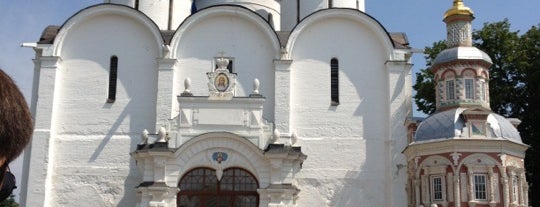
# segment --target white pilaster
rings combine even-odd
[[[387,201],[387,206],[399,206],[402,201],[398,198],[404,198],[406,194],[402,186],[406,185],[406,158],[401,152],[408,145],[406,136],[407,128],[403,123],[407,118],[412,116],[411,93],[411,72],[412,64],[408,63],[406,54],[395,55],[398,60],[385,62],[388,72],[388,89],[389,115],[388,119],[390,123],[390,127],[388,133],[387,148],[387,156],[386,161],[387,165],[387,187],[386,191]]]
[[[157,93],[156,116],[156,124],[163,124],[165,120],[175,117],[179,113],[177,108],[173,108],[173,102],[176,101],[176,96],[180,94],[173,94],[173,86],[176,84],[173,84],[174,78],[174,68],[176,67],[177,61],[176,59],[160,59],[158,62],[158,89]],[[182,89],[178,89],[178,91],[183,91],[183,87]],[[177,80],[183,83],[184,80]],[[149,130],[152,131],[152,129]]]
[[[291,119],[290,115],[291,99],[290,95],[291,93],[291,75],[290,66],[293,60],[274,60],[275,72],[275,128],[277,129],[282,133],[288,134],[291,133]]]
[[[21,202],[22,206],[42,206],[46,205],[49,191],[52,168],[54,160],[53,152],[54,134],[54,116],[55,106],[54,102],[59,86],[59,71],[61,67],[62,59],[54,56],[38,57],[34,62],[36,68],[34,76],[37,81],[35,86],[31,108],[33,109],[34,121],[35,126],[32,140],[26,150],[25,155],[30,157],[24,160],[24,170],[23,174],[27,175],[23,181],[23,190],[21,194]]]

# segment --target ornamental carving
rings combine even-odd
[[[207,73],[208,79],[209,99],[218,100],[229,100],[233,99],[237,76],[233,73],[230,73],[226,66],[229,64],[229,59],[221,57],[216,60],[217,67],[218,67],[215,71]]]
[[[447,29],[448,32],[447,36],[447,40],[448,46],[457,46],[469,40],[469,36],[471,33],[471,25],[466,22],[457,22],[452,24],[448,24]]]

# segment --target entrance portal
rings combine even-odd
[[[259,185],[254,176],[246,170],[239,168],[229,168],[224,170],[221,180],[218,180],[215,170],[210,168],[197,168],[190,171],[183,176],[179,183],[180,192],[177,197],[177,207],[257,207],[259,202],[259,196],[257,192]]]

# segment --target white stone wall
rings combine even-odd
[[[157,74],[156,65],[157,54],[160,47],[156,45],[150,33],[142,26],[125,17],[114,15],[103,15],[84,22],[71,29],[63,44],[61,56],[63,61],[62,79],[58,80],[62,87],[58,88],[57,100],[61,109],[55,115],[58,134],[93,134],[98,133],[105,134],[126,133],[154,125],[153,120],[144,118],[155,116],[155,103]],[[118,78],[116,99],[115,103],[106,103],[108,94],[110,57],[114,55],[118,57]],[[109,129],[102,126],[115,126]]]
[[[285,177],[271,176],[259,181],[266,186],[273,180],[286,179],[285,184],[291,183],[300,189],[296,206],[399,206],[405,202],[404,184],[405,174],[399,170],[406,133],[403,124],[410,111],[410,69],[403,51],[394,50],[387,33],[374,19],[354,10],[325,10],[312,15],[294,29],[285,48],[281,48],[274,30],[261,18],[249,10],[239,7],[213,7],[198,12],[181,25],[169,45],[164,46],[158,28],[144,15],[125,7],[106,5],[84,10],[68,21],[60,31],[54,45],[42,46],[44,55],[37,60],[39,87],[36,104],[36,128],[27,170],[30,175],[26,206],[81,206],[77,201],[84,200],[94,206],[134,206],[137,194],[134,189],[142,180],[134,160],[129,155],[140,141],[140,134],[145,128],[154,133],[156,124],[179,115],[177,97],[184,89],[184,78],[191,78],[191,92],[196,96],[208,96],[207,75],[214,67],[214,58],[222,55],[232,58],[237,75],[236,96],[248,96],[253,90],[253,79],[260,79],[260,93],[266,97],[262,116],[270,127],[274,123],[286,142],[294,131],[299,139],[297,143],[308,157],[297,175],[284,173]],[[112,54],[118,57],[118,89],[115,103],[107,103],[109,61]],[[330,105],[330,61],[333,57],[339,60],[340,105]],[[173,185],[183,175],[170,170],[186,170],[179,165],[167,171],[166,183]],[[270,170],[271,161],[266,160],[263,167],[246,166],[245,169]],[[181,161],[201,165],[201,159]],[[266,159],[260,151],[257,159]],[[224,101],[222,107],[233,107]],[[279,172],[276,164],[271,170]],[[262,179],[261,173],[254,173]],[[205,149],[198,148],[202,154]]]
[[[43,63],[38,71],[41,77],[38,97],[36,115],[40,119],[32,145],[32,151],[27,170],[32,174],[28,182],[30,186],[26,196],[26,206],[82,206],[77,202],[81,199],[88,201],[88,206],[133,206],[135,196],[134,187],[140,182],[134,163],[128,153],[134,150],[140,136],[139,132],[146,128],[152,129],[155,124],[154,119],[147,117],[155,117],[157,75],[156,62],[161,50],[152,29],[158,28],[148,28],[148,22],[141,22],[145,17],[124,7],[109,7],[101,6],[84,11],[66,23],[57,36],[57,43],[44,49]],[[115,103],[107,103],[110,59],[115,54],[118,58],[118,78],[116,99]],[[49,107],[39,106],[42,101],[51,103]]]
[[[208,90],[206,73],[211,71],[215,68],[214,58],[222,56],[233,58],[234,71],[237,75],[236,96],[248,96],[253,90],[253,79],[258,78],[260,82],[260,93],[266,98],[263,117],[269,121],[273,121],[274,99],[274,67],[273,60],[277,58],[279,53],[279,44],[274,32],[262,19],[245,9],[237,7],[229,7],[225,8],[213,8],[202,11],[193,16],[192,21],[187,22],[180,28],[182,32],[175,35],[171,44],[172,57],[179,60],[174,72],[173,94],[179,95],[184,89],[184,79],[190,77],[192,84],[192,93],[196,96],[208,96]],[[172,109],[178,109],[177,101],[172,99]]]
[[[313,21],[306,19],[304,24],[297,26],[298,31],[293,31],[288,46],[291,52],[292,63],[290,67],[291,75],[291,131],[295,131],[300,138],[299,144],[308,157],[296,180],[301,191],[296,205],[303,206],[353,206],[360,204],[367,206],[399,206],[406,202],[404,189],[405,173],[393,176],[397,171],[395,158],[400,156],[400,145],[396,146],[394,139],[406,140],[405,130],[402,126],[408,111],[405,95],[410,94],[408,90],[395,90],[407,86],[405,82],[410,80],[406,60],[402,55],[397,66],[386,64],[390,59],[387,37],[379,34],[380,28],[360,15],[354,17],[338,15],[330,10],[310,17]],[[330,60],[335,57],[339,60],[339,83],[340,105],[331,107],[330,92]]]
[[[133,161],[128,155],[138,141],[138,131],[155,126],[154,119],[148,117],[155,117],[156,83],[157,79],[156,62],[160,48],[155,42],[151,34],[139,23],[135,22],[127,17],[111,15],[103,15],[88,20],[70,29],[63,44],[61,57],[63,57],[61,87],[57,91],[56,101],[60,110],[55,112],[53,127],[56,132],[53,169],[53,181],[50,204],[70,206],[76,205],[77,201],[70,198],[76,195],[85,195],[103,202],[101,206],[132,205],[134,196],[133,186],[137,185],[137,177]],[[118,78],[116,99],[115,103],[106,103],[108,87],[110,58],[113,54],[118,57]]]

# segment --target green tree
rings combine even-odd
[[[529,201],[531,206],[540,206],[540,197],[535,195],[540,195],[540,138],[540,130],[539,126],[540,112],[540,47],[540,25],[533,27],[520,37],[519,62],[519,69],[522,74],[523,87],[525,104],[522,115],[519,117],[522,121],[518,128],[521,134],[523,142],[530,146],[526,154],[525,164],[527,173],[527,178],[530,185],[529,193],[530,197]]]
[[[485,23],[482,29],[477,31],[473,32],[473,45],[485,52],[491,57],[493,63],[489,70],[490,74],[489,87],[490,85],[490,105],[492,110],[497,113],[509,117],[518,117],[523,113],[524,103],[524,87],[522,74],[519,70],[519,61],[520,53],[519,46],[520,39],[517,31],[510,31],[510,24],[506,18],[505,20],[493,23]]]
[[[522,119],[519,129],[523,142],[531,147],[526,152],[525,166],[527,173],[527,179],[530,185],[529,194],[530,206],[540,206],[540,197],[535,195],[540,195],[540,126],[539,120],[540,116],[540,27],[533,27],[521,36],[518,31],[510,31],[510,22],[506,19],[499,22],[484,24],[483,28],[473,33],[473,45],[485,52],[491,57],[493,64],[490,68],[490,106],[493,111],[504,116]],[[417,92],[414,97],[419,110],[427,114],[435,113],[435,90],[433,76],[430,70],[431,62],[439,52],[445,49],[444,41],[434,42],[431,47],[426,47],[425,54],[427,68],[418,71],[416,82],[413,87]]]
[[[19,207],[19,205],[14,199],[14,195],[9,195],[11,196],[7,199],[1,202],[0,203],[0,207]]]

